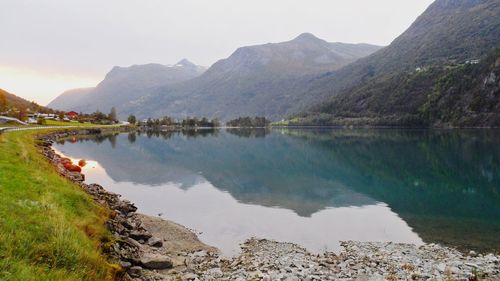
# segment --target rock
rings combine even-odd
[[[122,200],[116,208],[123,213],[126,214],[137,211],[137,207],[133,204],[126,200]]]
[[[465,263],[465,265],[473,268],[478,268],[478,265],[477,265],[473,263]]]
[[[142,267],[138,266],[135,266],[131,267],[128,271],[129,275],[132,277],[138,277],[142,276]]]
[[[168,269],[173,267],[173,265],[172,260],[168,257],[163,255],[155,254],[144,254],[144,256],[140,258],[141,263],[145,268],[152,269]]]
[[[77,182],[83,182],[85,179],[84,175],[78,172],[67,172],[67,177],[71,180]]]
[[[152,237],[148,240],[147,244],[150,246],[155,247],[161,247],[163,246],[163,242],[159,239],[154,237]]]
[[[126,270],[132,267],[132,264],[130,262],[122,261],[119,263],[122,268]]]
[[[128,229],[130,230],[133,229],[133,225],[130,223],[128,219],[123,219],[121,222],[122,226],[123,226]]]
[[[139,231],[135,230],[130,232],[129,237],[130,237],[137,241],[141,240],[145,241],[149,240],[152,236],[151,234],[144,231]]]
[[[186,281],[191,280],[196,280],[198,279],[198,275],[193,273],[187,273],[183,275],[182,278],[183,281],[186,280]]]
[[[446,267],[446,264],[442,263],[438,264],[436,267],[441,273],[445,271]]]
[[[223,277],[223,273],[221,269],[219,268],[212,268],[207,271],[207,273],[208,275],[215,278],[221,278]]]

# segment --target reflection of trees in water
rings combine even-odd
[[[354,167],[385,181],[395,182],[399,186],[410,186],[414,188],[422,187],[477,193],[488,192],[500,201],[500,147],[496,144],[500,136],[500,131],[492,130],[350,130],[336,130],[327,132],[309,131],[295,131],[290,134],[311,144],[325,149],[325,153],[330,153],[347,165]]]
[[[315,146],[321,147],[336,161],[340,161],[348,168],[360,171],[359,183],[350,185],[352,189],[367,195],[379,201],[385,202],[409,224],[425,241],[442,243],[465,249],[473,248],[484,251],[499,250],[500,224],[500,149],[498,142],[500,130],[368,130],[300,131],[296,130],[288,133],[298,139],[302,139]]]
[[[266,128],[229,128],[225,131],[231,134],[236,136],[248,138],[252,137],[257,138],[264,137],[268,134],[270,133],[270,129]]]
[[[128,141],[131,143],[135,143],[137,136],[135,132],[131,132],[129,133],[128,134]]]
[[[138,137],[144,134],[150,139],[154,137],[155,138],[161,138],[167,140],[175,136],[184,136],[188,138],[192,138],[212,136],[217,136],[219,132],[219,129],[207,129],[194,129],[170,130],[171,131],[163,130],[155,130],[135,131],[127,133],[127,139],[129,143],[135,143]],[[83,136],[79,136],[75,141],[82,142],[91,141],[100,144],[107,141],[111,144],[112,148],[115,148],[117,143],[117,137],[120,133],[104,133],[102,134],[91,135]],[[56,142],[59,144],[63,144],[69,140],[65,139],[61,139]]]
[[[198,129],[190,128],[185,128],[177,130],[144,130],[148,138],[156,137],[158,138],[169,139],[175,135],[181,135],[190,138],[202,137],[211,136],[215,136],[219,133],[219,129],[215,128],[202,128]]]

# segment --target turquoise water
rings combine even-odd
[[[239,243],[253,236],[297,243],[315,252],[326,250],[339,250],[339,241],[345,240],[405,242],[410,243],[439,243],[465,250],[496,251],[500,250],[500,131],[495,130],[225,130],[215,131],[109,135],[56,144],[55,148],[71,158],[87,160],[89,164],[83,169],[88,182],[96,182],[136,203],[141,212],[175,221],[195,230],[203,241],[219,248],[228,255],[237,252]]]

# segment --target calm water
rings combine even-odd
[[[140,212],[169,219],[182,224],[196,231],[204,242],[217,247],[229,255],[237,252],[242,241],[253,236],[297,243],[315,252],[326,250],[339,250],[339,240],[412,242],[417,244],[434,242],[454,246],[464,250],[498,251],[500,247],[500,131],[496,130],[260,130],[222,130],[176,133],[136,134],[119,134],[80,139],[57,144],[56,149],[71,158],[88,160],[84,172],[89,183],[96,182],[136,203]]]

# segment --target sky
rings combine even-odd
[[[209,66],[219,59],[225,58],[241,46],[287,41],[306,31],[330,42],[363,43],[387,45],[406,29],[434,0],[427,0],[211,0],[11,0],[0,0],[0,88],[27,99],[45,105],[67,89],[96,86],[113,66],[126,66],[149,63],[174,64],[184,58],[200,65]]]

